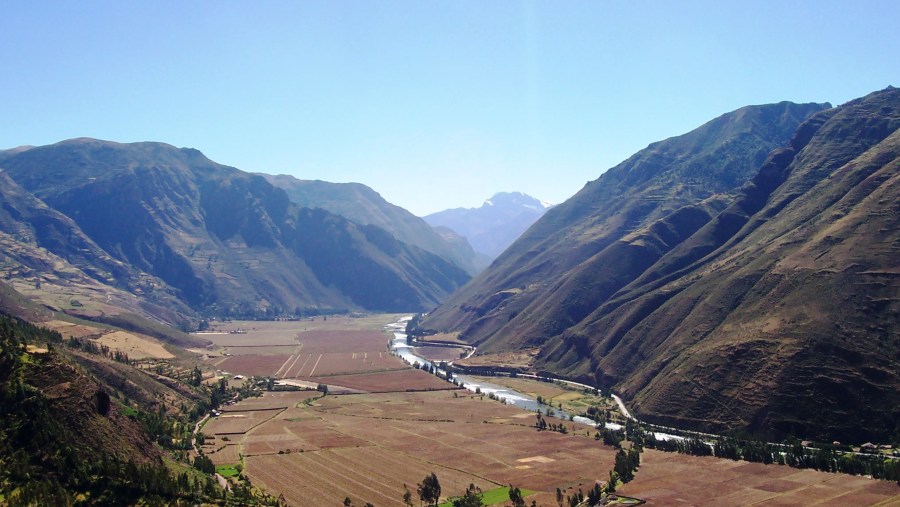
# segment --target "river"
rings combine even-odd
[[[499,399],[504,400],[508,404],[533,412],[540,410],[545,413],[552,407],[555,417],[588,426],[595,427],[595,422],[588,418],[577,415],[573,416],[562,410],[543,404],[538,404],[537,400],[525,394],[509,388],[474,378],[468,375],[451,374],[451,381],[455,381],[467,390],[488,395],[492,394]],[[407,343],[406,326],[412,315],[384,327],[395,335],[390,344],[391,350],[398,356],[410,365],[420,364],[436,368],[440,374],[446,376],[447,372],[439,368],[432,362],[414,353],[414,347]],[[612,397],[617,404],[622,414],[628,419],[638,420],[632,416],[618,396],[612,393]],[[682,436],[659,432],[652,432],[658,440],[685,440]],[[571,381],[559,379],[550,379],[551,381],[564,383],[582,389],[593,389],[593,386]],[[623,429],[621,424],[608,422],[604,424],[607,429],[618,430]],[[528,374],[519,374],[518,377],[540,380],[544,378]]]
[[[473,392],[479,392],[485,395],[493,395],[507,404],[532,412],[540,410],[544,413],[549,409],[553,409],[555,417],[594,427],[595,423],[591,419],[580,416],[574,416],[570,418],[570,414],[557,408],[538,403],[536,399],[510,388],[478,379],[468,375],[452,374],[450,378],[466,389]],[[447,372],[439,368],[432,362],[414,353],[414,347],[408,344],[405,332],[406,324],[412,317],[405,317],[396,323],[390,324],[385,327],[393,332],[394,337],[391,341],[391,348],[393,352],[409,364],[413,365],[417,363],[436,368],[440,374],[446,376]],[[621,429],[621,425],[614,423],[607,423],[606,427],[617,430]],[[537,378],[531,375],[521,375],[519,376]]]

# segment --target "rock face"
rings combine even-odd
[[[377,227],[359,225],[325,211],[300,208],[292,204],[285,193],[260,177],[212,162],[195,149],[179,149],[160,143],[121,144],[90,139],[77,139],[53,145],[0,154],[0,165],[20,186],[57,211],[70,218],[100,248],[114,259],[158,278],[177,290],[180,298],[196,310],[226,316],[269,316],[292,311],[326,311],[361,308],[370,310],[401,311],[430,308],[469,278],[465,272],[440,257],[402,242]]]
[[[372,189],[359,183],[334,183],[316,180],[301,180],[289,175],[269,175],[261,174],[267,181],[286,192],[291,202],[301,207],[312,208],[320,208],[344,217],[357,224],[364,225],[373,225],[385,230],[400,241],[434,254],[456,265],[471,274],[475,274],[486,266],[464,238],[449,237],[434,229],[424,220],[404,209],[388,202]]]
[[[614,388],[626,398],[639,416],[655,421],[715,431],[744,430],[771,437],[798,435],[855,442],[892,439],[900,429],[900,199],[900,90],[890,88],[832,109],[814,105],[781,104],[736,110],[682,137],[656,143],[605,174],[569,201],[550,211],[487,270],[424,320],[425,327],[462,330],[464,336],[489,351],[528,346],[540,347],[536,367]]]
[[[489,262],[498,256],[549,209],[552,205],[520,192],[502,192],[494,195],[478,208],[457,208],[442,211],[425,216],[424,220],[434,227],[445,227],[468,239],[474,249]]]

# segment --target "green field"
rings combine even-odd
[[[233,465],[220,465],[216,466],[216,473],[226,478],[228,478],[239,475],[240,471],[237,468],[237,464]]]
[[[485,506],[494,505],[509,501],[509,486],[503,486],[483,492],[482,501]],[[519,489],[523,498],[535,493],[534,491],[523,489]],[[453,507],[452,499],[438,505],[438,507]]]

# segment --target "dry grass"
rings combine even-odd
[[[526,350],[488,354],[479,354],[467,359],[455,362],[460,365],[475,366],[503,366],[518,367],[526,369],[530,369],[538,352],[538,349],[526,349]]]
[[[175,357],[172,353],[167,350],[159,341],[147,336],[123,331],[114,331],[105,334],[95,341],[99,344],[104,345],[115,351],[120,351],[127,354],[132,359],[144,359],[148,358],[163,359],[171,359]]]

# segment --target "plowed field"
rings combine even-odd
[[[710,457],[699,457],[649,450],[642,454],[641,466],[633,482],[618,489],[622,494],[647,499],[647,505],[657,506],[680,505],[706,505],[713,499],[716,506],[770,505],[785,506],[866,506],[889,502],[882,505],[900,505],[900,487],[895,483],[848,475],[796,469],[785,466],[727,460]]]

